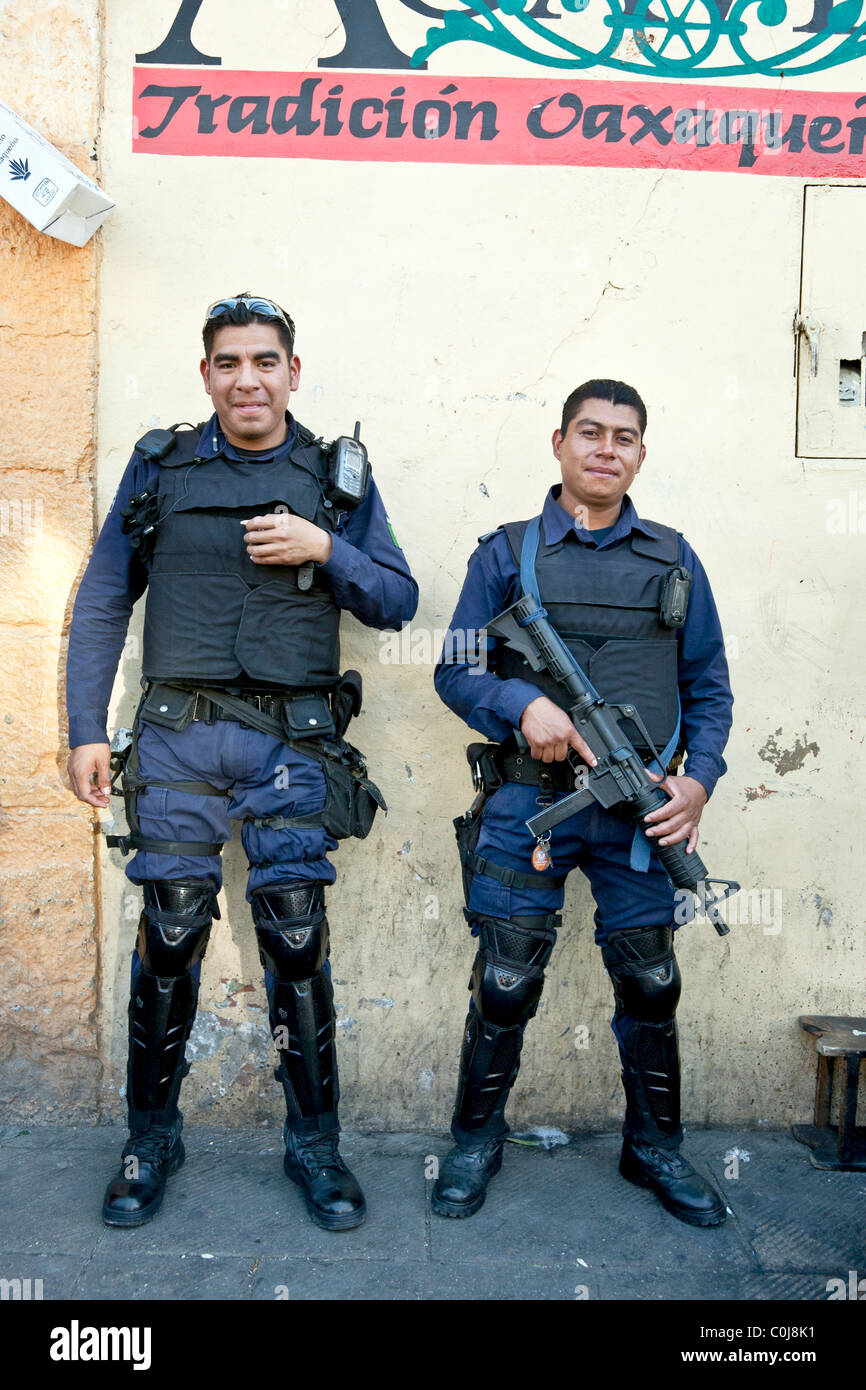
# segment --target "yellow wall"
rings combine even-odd
[[[472,799],[463,748],[472,736],[432,691],[433,632],[447,627],[476,537],[503,521],[536,512],[557,472],[548,443],[566,393],[590,375],[631,380],[648,402],[647,460],[633,494],[639,510],[682,530],[708,569],[727,635],[736,705],[729,768],[705,814],[702,855],[712,871],[768,895],[722,943],[708,925],[685,929],[678,941],[685,986],[680,1010],[686,1122],[780,1125],[809,1115],[813,1061],[795,1020],[800,1012],[861,1012],[865,950],[852,872],[859,821],[853,770],[864,733],[858,690],[860,631],[855,594],[863,537],[827,533],[828,504],[861,486],[863,460],[804,462],[795,456],[792,316],[798,306],[804,179],[635,169],[490,167],[157,156],[131,153],[130,84],[133,56],[162,38],[177,4],[108,7],[102,179],[118,205],[101,232],[98,509],[103,518],[135,440],[150,424],[205,418],[210,409],[197,373],[203,308],[219,295],[250,287],[290,306],[304,370],[293,408],[301,420],[329,438],[361,419],[378,482],[422,590],[407,661],[389,661],[390,640],[344,619],[344,663],[364,671],[367,709],[353,732],[391,806],[366,842],[342,844],[329,903],[345,1120],[369,1128],[445,1127],[449,1116],[472,951],[463,920],[451,821]],[[614,1125],[623,1109],[607,982],[592,940],[590,895],[576,874],[567,888],[565,921],[537,1019],[530,1025],[509,1118],[576,1128]],[[211,937],[183,1104],[188,1118],[233,1123],[276,1121],[282,1097],[271,1077],[265,996],[244,891],[245,858],[237,843],[227,847],[223,919]],[[224,0],[208,0],[194,31],[198,46],[232,66],[301,72],[340,46],[329,7],[278,8],[266,40]],[[101,852],[105,1113],[117,1115],[124,1064],[127,969],[140,904],[116,854]],[[128,725],[137,696],[139,614],[117,679],[114,722]],[[515,61],[454,50],[431,59],[431,72],[521,72]],[[58,793],[52,816],[77,837],[68,852],[83,892],[88,850],[81,813]],[[51,591],[32,640],[54,647],[68,593]],[[816,90],[853,90],[864,64],[802,80]],[[18,228],[34,257],[85,258]],[[14,834],[34,820],[30,773]],[[32,829],[24,860],[40,862]],[[798,767],[797,748],[815,742]]]

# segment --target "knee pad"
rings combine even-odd
[[[329,936],[324,900],[324,884],[319,881],[296,881],[255,890],[252,896],[252,910],[259,947],[260,958],[264,968],[279,981],[290,982],[309,980],[323,969],[329,950]]]
[[[143,885],[144,907],[140,921],[137,949],[142,968],[160,979],[176,978],[189,972],[202,958],[205,952],[213,916],[219,917],[216,893],[209,880],[191,881],[145,881]]]
[[[535,1015],[543,988],[544,971],[556,938],[555,923],[559,920],[554,914],[510,919],[478,918],[480,945],[474,964],[470,984],[476,1011],[483,1022],[497,1028],[520,1027]]]
[[[673,932],[669,926],[614,933],[602,947],[603,959],[612,981],[618,1010],[641,1022],[662,1023],[673,1018],[680,997],[681,979],[673,948]]]

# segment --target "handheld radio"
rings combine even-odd
[[[334,506],[345,511],[358,507],[365,497],[370,475],[370,468],[366,448],[360,441],[360,421],[355,424],[353,438],[341,436],[332,444],[329,497]]]

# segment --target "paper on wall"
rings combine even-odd
[[[84,246],[115,205],[106,194],[9,107],[0,101],[0,195],[35,227],[50,236],[79,247]]]

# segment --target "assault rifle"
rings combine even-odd
[[[624,804],[646,837],[645,815],[668,803],[667,793],[651,777],[620,722],[626,718],[636,726],[657,760],[659,756],[638,711],[630,704],[607,703],[594,688],[532,595],[526,595],[486,625],[488,634],[500,638],[524,657],[534,671],[546,671],[567,691],[572,701],[567,713],[599,762],[585,773],[584,786],[526,821],[528,829],[540,841],[551,829],[594,802],[606,810]],[[686,854],[685,841],[664,845],[647,836],[647,844],[657,854],[675,888],[691,890],[721,937],[729,932],[717,906],[741,887],[737,882],[711,878],[697,853]],[[569,754],[569,761],[576,770],[575,754]]]

